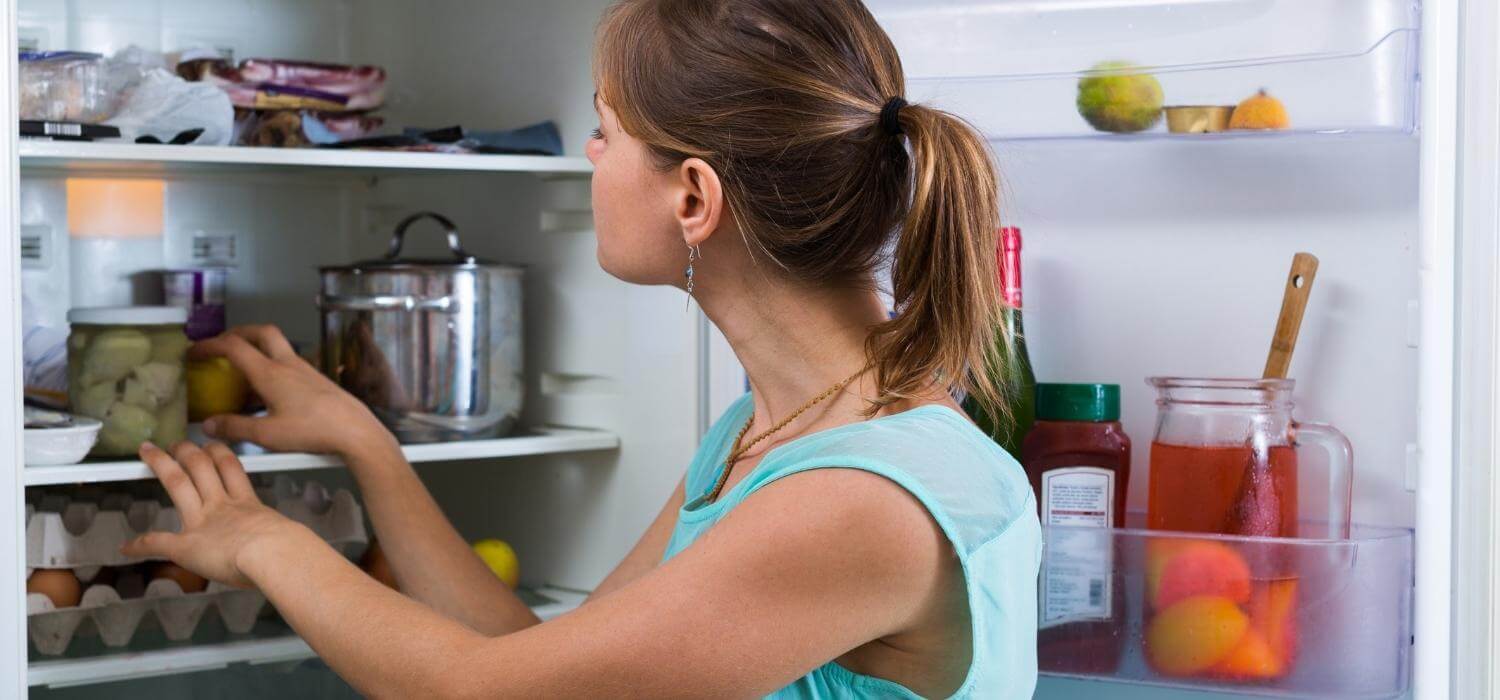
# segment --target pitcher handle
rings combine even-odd
[[[1329,455],[1328,513],[1329,529],[1326,538],[1347,539],[1350,534],[1353,466],[1352,445],[1346,436],[1331,425],[1314,423],[1296,423],[1295,427],[1298,446],[1307,443],[1320,445]]]

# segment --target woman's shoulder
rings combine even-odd
[[[975,549],[1005,532],[1013,522],[1036,510],[1030,484],[1019,464],[964,415],[945,405],[929,404],[904,412],[809,435],[770,453],[758,470],[764,483],[810,469],[843,467],[873,472],[891,480],[918,498],[952,537]]]

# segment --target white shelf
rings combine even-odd
[[[404,446],[403,452],[411,463],[482,459],[614,449],[620,445],[618,436],[607,431],[547,428],[528,435],[502,438]],[[28,486],[124,481],[154,478],[149,468],[140,461],[86,462],[73,465],[23,468],[23,481]],[[299,453],[274,453],[240,456],[247,472],[282,472],[343,466],[343,462],[336,456]]]
[[[339,169],[353,171],[463,171],[531,173],[536,175],[587,177],[592,173],[592,164],[584,157],[558,156],[457,154],[303,148],[263,148],[220,146],[189,146],[33,140],[23,140],[18,143],[21,169],[87,173],[169,173],[177,171],[238,170]]]
[[[221,669],[232,664],[245,663],[256,665],[298,661],[316,656],[304,640],[292,634],[279,634],[268,638],[248,639],[136,652],[130,651],[89,658],[44,660],[29,663],[27,673],[28,686],[64,687]],[[549,600],[531,609],[543,620],[549,620],[577,608],[586,599],[586,594],[559,589],[545,588],[536,592]]]

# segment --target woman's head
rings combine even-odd
[[[888,257],[898,316],[873,328],[867,346],[880,394],[877,405],[924,396],[934,384],[960,386],[993,405],[1003,390],[988,380],[1001,304],[995,277],[997,180],[986,144],[970,127],[949,114],[917,105],[902,106],[905,87],[900,59],[886,34],[859,0],[622,0],[610,8],[600,26],[594,67],[603,130],[629,136],[627,152],[611,152],[596,138],[588,150],[596,162],[595,207],[602,265],[626,281],[650,284],[680,283],[689,245],[698,245],[720,230],[736,230],[752,258],[771,274],[805,285],[867,286]],[[654,201],[646,189],[651,176],[683,183],[677,201]]]

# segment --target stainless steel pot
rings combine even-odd
[[[479,260],[463,250],[455,224],[439,214],[421,211],[398,223],[385,257],[346,266],[321,267],[322,369],[340,385],[368,404],[402,442],[433,442],[494,436],[512,431],[522,406],[522,269]],[[451,259],[413,259],[400,255],[408,228],[421,219],[432,219],[444,227]]]

